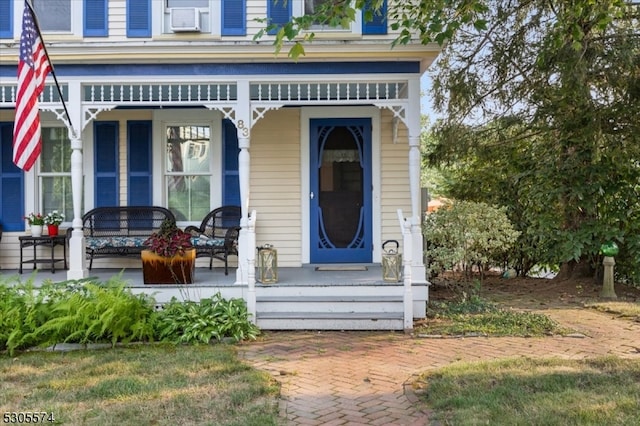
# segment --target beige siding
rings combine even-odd
[[[18,237],[23,235],[27,235],[31,232],[27,228],[27,232],[19,232],[3,233],[0,245],[0,271],[1,277],[0,282],[10,276],[3,270],[12,269],[18,269],[20,261],[20,247]],[[37,257],[39,259],[50,258],[50,248],[36,247]],[[66,271],[64,271],[62,262],[57,262],[55,266],[56,268],[56,276],[59,272],[62,280],[66,278]],[[33,259],[33,247],[24,248],[23,255],[23,260],[29,260]],[[33,270],[33,264],[25,264],[23,268],[23,278],[26,279]],[[63,248],[57,245],[54,252],[56,258],[63,259]],[[50,263],[42,263],[37,266],[41,269],[50,269]],[[63,234],[67,230],[61,228],[59,233]]]
[[[251,135],[251,201],[250,210],[257,210],[256,241],[258,246],[268,243],[278,249],[278,262],[280,266],[299,266],[301,262],[301,204],[300,199],[301,185],[299,109],[283,109],[269,112],[253,127]]]
[[[108,20],[109,38],[110,39],[126,40],[126,0],[109,0]]]
[[[397,216],[397,209],[402,209],[405,217],[410,215],[411,209],[408,163],[408,146],[407,129],[403,124],[399,124],[397,142],[393,143],[392,130],[392,113],[385,109],[382,114],[381,121],[381,235],[382,242],[388,239],[401,239],[399,222]]]

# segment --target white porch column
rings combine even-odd
[[[247,284],[251,287],[256,282],[250,283],[255,277],[254,271],[250,271],[251,266],[249,261],[255,248],[255,218],[249,219],[250,191],[250,133],[252,120],[251,115],[250,94],[249,80],[241,80],[237,82],[238,102],[235,114],[235,123],[237,131],[240,152],[238,168],[239,178],[239,185],[242,215],[240,223],[241,228],[238,241],[238,269],[236,275],[236,284]]]
[[[414,305],[412,286],[412,257],[413,243],[411,233],[411,224],[408,220],[404,218],[402,210],[398,208],[397,213],[403,238],[403,256],[402,260],[403,264],[403,285],[404,289],[403,294],[403,300],[404,312],[403,327],[406,332],[413,330],[413,303]]]
[[[68,264],[67,279],[72,280],[86,278],[89,274],[86,266],[85,243],[84,235],[82,229],[83,169],[82,137],[83,124],[81,90],[81,82],[69,82],[68,86],[69,94],[69,100],[67,106],[72,122],[67,124],[71,141],[71,174],[73,209],[72,235],[69,241]]]
[[[410,185],[411,207],[410,229],[412,244],[412,252],[413,254],[411,263],[413,283],[426,283],[426,269],[423,260],[423,241],[421,223],[422,214],[421,209],[421,193],[420,189],[421,169],[420,137],[421,129],[420,92],[420,82],[419,78],[414,78],[409,81],[409,103],[406,111],[409,135],[409,171]]]

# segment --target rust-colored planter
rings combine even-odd
[[[189,284],[193,283],[195,268],[196,250],[193,248],[185,251],[185,254],[181,256],[167,257],[160,256],[149,250],[143,250],[141,254],[144,284]]]

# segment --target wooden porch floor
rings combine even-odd
[[[293,286],[321,286],[334,284],[345,285],[393,285],[395,284],[382,281],[382,267],[378,264],[365,265],[366,270],[316,270],[315,265],[307,265],[300,267],[282,267],[278,269],[278,284],[266,284],[256,283],[256,287]],[[197,267],[194,276],[194,283],[190,286],[205,287],[229,287],[234,285],[236,275],[234,269],[230,268],[229,275],[225,276],[221,268],[210,270],[206,267]],[[161,287],[167,287],[167,285],[144,285],[141,268],[105,269],[94,269],[88,272],[90,277],[95,277],[101,281],[105,281],[112,277],[121,273],[123,278],[132,288]],[[66,270],[58,269],[53,274],[48,268],[35,271],[28,269],[24,269],[22,274],[18,274],[18,270],[0,270],[3,280],[13,276],[18,276],[22,282],[32,278],[37,287],[45,280],[51,280],[58,282],[66,280]],[[354,265],[344,265],[346,269]],[[401,281],[396,285],[402,285]]]

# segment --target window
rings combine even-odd
[[[190,7],[205,8],[209,8],[209,0],[166,0],[167,6],[169,8]]]
[[[362,18],[360,13],[355,15],[356,21],[352,23],[349,28],[335,27],[331,27],[325,24],[318,22],[311,27],[311,31],[320,32],[334,33],[338,32],[342,34],[361,34]],[[292,4],[293,10],[293,16],[300,16],[317,13],[323,4],[332,1],[330,0],[301,0]]]
[[[71,17],[72,13],[71,0],[34,0],[33,3],[34,9],[42,32],[72,32]]]
[[[211,152],[211,133],[209,125],[168,125],[166,129],[166,138],[165,185],[168,202],[168,208],[175,214],[177,221],[201,221],[211,209]]]
[[[67,129],[62,127],[42,127],[42,151],[40,157],[40,164],[38,176],[38,185],[43,215],[55,210],[63,213],[68,222],[73,216],[73,206],[71,182],[71,146]]]

